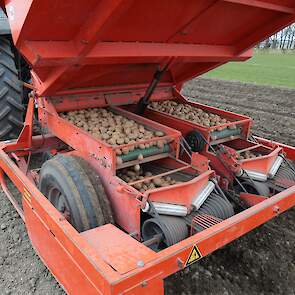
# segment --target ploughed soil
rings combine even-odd
[[[295,294],[295,234],[294,230],[295,208],[217,251],[188,268],[170,277],[165,280],[166,294],[281,294],[288,295]],[[243,114],[251,116],[255,121],[254,133],[261,136],[295,146],[295,90],[280,88],[265,87],[248,84],[207,79],[197,79],[187,83],[183,90],[184,95],[200,102]],[[24,224],[2,193],[0,193],[0,295],[5,294],[64,294],[64,292],[35,253],[29,241]]]

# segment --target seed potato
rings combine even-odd
[[[143,172],[143,171],[139,165],[137,165],[132,168],[127,168],[120,170],[117,172],[117,176],[119,177],[126,182],[135,182],[141,180],[142,180],[142,182],[136,183],[132,186],[136,189],[141,192],[145,192],[145,191],[157,188],[165,187],[176,184],[176,183],[180,183],[182,182],[177,182],[176,180],[169,176],[165,177],[157,177],[151,180],[146,179],[153,176],[153,172],[147,171]]]
[[[113,146],[118,146],[126,144],[133,144],[127,148],[119,149],[115,151],[117,156],[125,155],[132,151],[136,148],[145,149],[157,144],[156,142],[145,144],[137,144],[139,141],[151,139],[155,137],[161,137],[165,136],[164,132],[158,130],[154,131],[148,129],[143,125],[139,124],[135,121],[114,113],[106,109],[100,108],[95,108],[91,109],[79,110],[59,114],[62,118],[67,120],[76,126],[88,132],[97,139],[100,139]],[[140,159],[144,158],[140,153],[139,158]],[[118,156],[117,163],[121,162]],[[163,143],[160,144],[162,148]]]
[[[205,127],[212,127],[219,126],[224,124],[231,123],[231,122],[224,118],[216,114],[206,112],[201,109],[192,106],[179,103],[173,101],[165,100],[167,101],[156,102],[152,102],[149,107],[149,108],[170,114],[172,116],[185,120],[187,120]],[[217,128],[218,132],[226,128],[233,129],[237,128],[234,124],[233,126]]]

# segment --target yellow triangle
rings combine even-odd
[[[188,266],[199,260],[201,257],[202,259],[202,255],[200,251],[197,247],[198,246],[193,246],[193,247],[191,251],[189,256],[188,257],[186,264],[186,266]]]

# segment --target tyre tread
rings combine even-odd
[[[4,36],[0,36],[0,111],[0,140],[5,140],[14,139],[16,134],[18,135],[23,127],[24,115],[24,111],[25,109],[22,102],[22,87],[18,77],[18,72],[15,65],[14,56],[9,38]]]

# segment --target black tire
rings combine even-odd
[[[204,140],[204,139],[203,135],[196,130],[194,130],[190,132],[185,136],[185,139],[193,152],[200,152],[204,150],[206,143]]]
[[[103,213],[105,223],[114,223],[110,202],[105,193],[105,191],[99,176],[88,163],[84,160],[80,158],[76,157],[76,159],[81,167],[87,175],[92,185],[96,192],[97,198],[98,196],[100,206],[102,210],[102,215]]]
[[[23,126],[24,112],[25,109],[22,102],[22,86],[20,80],[19,82],[18,73],[15,63],[15,57],[11,49],[11,44],[9,38],[0,35],[0,141],[5,140],[17,138]]]
[[[43,164],[41,169],[39,186],[40,190],[58,210],[62,213],[78,232],[87,230],[109,223],[113,223],[113,218],[108,200],[99,177],[85,161],[76,157],[62,155],[58,155]]]

